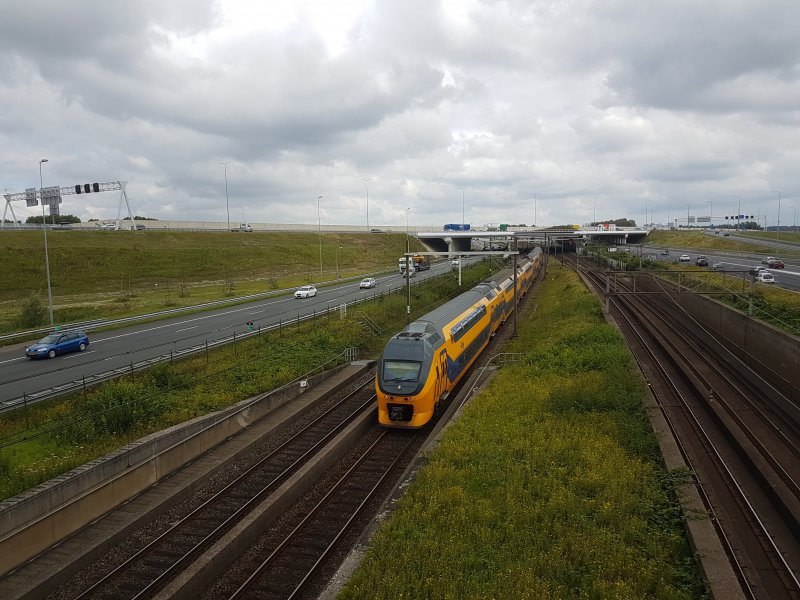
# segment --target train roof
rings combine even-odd
[[[433,333],[432,329],[442,336],[444,326],[455,318],[467,310],[481,299],[490,294],[496,294],[498,287],[502,281],[511,275],[511,269],[499,272],[492,280],[484,281],[476,286],[421,317],[406,327],[400,335],[404,333]],[[426,326],[421,323],[429,324],[433,327]]]

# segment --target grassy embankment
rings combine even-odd
[[[399,234],[322,234],[323,271],[320,275],[319,236],[315,233],[252,233],[81,231],[54,231],[47,237],[55,322],[66,323],[98,318],[117,318],[238,296],[337,279],[337,264],[341,278],[396,269],[397,258],[405,251],[406,236]],[[20,326],[21,306],[33,295],[38,295],[46,308],[48,294],[42,232],[7,231],[0,234],[0,261],[7,266],[0,291],[0,334],[28,328]],[[412,237],[412,249],[422,248]]]
[[[800,244],[800,231],[782,231],[778,234],[774,231],[748,231],[741,233],[741,235],[758,239],[770,241],[788,242],[796,244]]]
[[[762,244],[750,243],[737,235],[726,237],[722,235],[711,235],[697,231],[668,231],[654,230],[648,234],[645,240],[645,244],[687,250],[694,249],[707,252],[720,251],[735,253],[747,253],[761,255],[774,255],[779,251],[773,250]],[[787,256],[800,256],[800,248],[796,251],[788,251]],[[766,239],[774,240],[774,232],[771,237],[754,235],[751,237],[762,237]],[[786,253],[782,251],[778,253],[782,256]]]
[[[341,318],[338,313],[273,332],[264,332],[236,343],[184,361],[162,365],[66,398],[36,404],[0,417],[0,499],[14,495],[148,434],[228,406],[254,395],[281,386],[337,357],[348,347],[359,347],[361,358],[374,357],[382,351],[386,340],[405,326],[406,294],[398,293],[377,298],[348,311],[346,318]],[[489,273],[487,265],[477,265],[463,270],[463,286],[459,288],[455,276],[446,276],[412,286],[412,316],[420,315],[486,277]],[[360,325],[361,312],[381,328],[382,334],[375,335]]]
[[[520,322],[518,339],[504,350],[524,354],[521,364],[501,370],[488,388],[472,400],[429,457],[429,462],[376,536],[364,560],[339,598],[499,598],[530,599],[571,598],[658,599],[704,598],[704,588],[686,540],[673,496],[673,484],[686,474],[666,473],[642,405],[645,386],[619,333],[604,321],[599,301],[586,290],[575,275],[552,263],[550,274],[534,301],[530,299]]]

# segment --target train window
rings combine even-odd
[[[459,339],[472,327],[486,315],[486,308],[482,305],[463,320],[451,329],[451,339],[456,342]]]
[[[416,361],[401,361],[383,360],[383,378],[385,382],[398,381],[418,381],[421,363]]]

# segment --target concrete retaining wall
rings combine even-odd
[[[336,373],[340,368],[310,377],[304,389],[296,382],[274,391],[242,402],[237,405],[148,436],[102,458],[87,464],[0,504],[0,574],[4,572],[69,534],[113,507],[125,501],[232,435]],[[21,547],[17,533],[24,530],[32,545]],[[56,510],[63,513],[58,520],[45,518]]]
[[[678,293],[677,286],[671,286],[672,296],[684,310],[706,328],[717,334],[730,350],[760,374],[766,374],[770,371],[781,377],[796,389],[800,389],[800,337],[794,336],[747,315],[710,297],[695,293]],[[644,277],[637,281],[637,289],[652,291],[667,289],[669,285],[660,279],[658,288]],[[758,363],[757,356],[768,357],[769,365]]]

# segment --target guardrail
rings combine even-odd
[[[60,385],[30,393],[25,393],[21,396],[0,402],[0,414],[25,407],[29,404],[61,395],[87,389],[104,382],[126,374],[131,374],[161,363],[191,356],[265,332],[278,330],[286,326],[293,325],[322,316],[339,312],[342,305],[351,306],[375,299],[377,297],[399,292],[405,289],[404,281],[401,285],[372,295],[330,305],[318,311],[294,317],[265,327],[261,326],[254,330],[228,336],[210,342],[208,341],[181,350],[171,351],[143,361],[133,362],[123,368],[112,369],[98,374],[82,377]],[[142,316],[123,319],[114,322],[119,323],[146,317]],[[110,325],[112,321],[105,321],[102,326]],[[449,275],[448,271],[436,276]],[[246,296],[239,299],[247,299],[253,296]],[[204,305],[196,305],[191,308],[197,308]],[[422,281],[410,284],[417,285]]]
[[[80,329],[84,331],[89,331],[100,328],[173,315],[191,311],[211,308],[218,306],[260,299],[288,293],[297,288],[293,287],[241,296],[181,307],[115,319],[97,319],[60,325],[57,329]],[[0,335],[0,343],[12,340],[30,339],[51,332],[54,327],[44,327],[35,329]],[[356,277],[331,281],[321,282],[320,286],[356,279]]]

